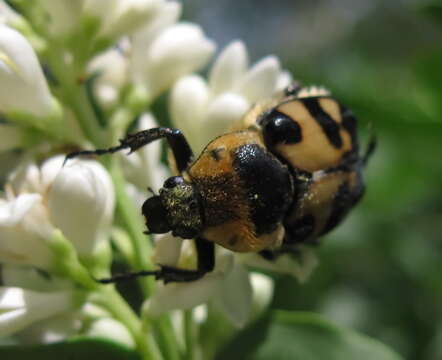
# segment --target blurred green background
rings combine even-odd
[[[278,55],[285,67],[292,71],[296,79],[306,84],[323,84],[358,115],[362,134],[369,124],[373,124],[378,137],[379,146],[367,169],[367,193],[362,203],[336,231],[324,238],[319,253],[321,264],[307,284],[301,286],[288,277],[277,277],[277,286],[272,306],[277,309],[318,311],[334,322],[360,331],[388,344],[407,359],[422,360],[442,359],[442,74],[442,2],[404,1],[333,0],[329,1],[267,0],[225,0],[208,4],[202,0],[185,0],[185,17],[200,24],[222,47],[233,39],[240,38],[248,45],[252,62],[270,53]]]

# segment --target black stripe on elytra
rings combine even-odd
[[[357,120],[352,111],[347,108],[341,104],[339,104],[339,107],[342,120],[342,125],[344,128],[349,134],[351,138],[353,147],[354,150],[357,151],[358,144],[357,137]]]
[[[282,220],[293,199],[293,191],[290,174],[286,166],[285,166],[263,147],[256,144],[246,144],[237,148],[234,153],[233,167],[243,183],[247,194],[247,199],[251,214],[251,221],[254,223],[256,235],[267,234],[273,232]]]
[[[332,206],[331,213],[324,227],[321,231],[320,236],[332,230],[342,221],[353,206],[357,204],[362,197],[364,192],[364,187],[361,176],[358,180],[358,184],[354,188],[350,188],[349,183],[345,182],[340,185],[333,201]]]
[[[342,139],[340,135],[340,127],[338,123],[320,106],[318,97],[308,97],[299,99],[305,106],[311,115],[317,122],[321,127],[326,135],[330,143],[337,148],[341,148],[343,143]]]

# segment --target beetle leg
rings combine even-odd
[[[102,279],[97,279],[98,282],[105,284],[114,283],[133,279],[142,276],[154,276],[158,280],[162,280],[166,283],[173,282],[188,282],[197,280],[204,276],[208,272],[213,271],[215,263],[214,244],[202,238],[196,238],[195,241],[197,253],[197,258],[198,266],[196,270],[181,269],[169,266],[160,265],[160,270],[144,271],[132,272],[124,274],[118,274],[110,278]]]
[[[120,141],[120,145],[106,149],[86,150],[74,152],[71,153],[66,156],[65,161],[78,156],[85,155],[102,155],[110,153],[114,153],[129,148],[131,153],[152,142],[159,139],[165,138],[172,150],[177,166],[178,170],[180,173],[186,169],[193,157],[192,151],[186,139],[180,130],[171,128],[160,127],[141,131],[134,134],[130,134],[125,138]]]
[[[365,166],[366,166],[369,159],[375,150],[377,145],[377,139],[375,135],[373,134],[372,134],[367,145],[364,153],[362,157],[362,165]]]

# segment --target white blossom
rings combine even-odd
[[[161,0],[84,0],[84,15],[97,18],[100,23],[100,28],[97,36],[109,39],[117,39],[123,35],[131,33],[154,16],[159,7],[164,2]]]
[[[15,287],[0,287],[0,336],[8,336],[24,329],[34,323],[73,309],[76,303],[75,293],[72,291],[39,292]]]
[[[22,343],[49,343],[63,340],[65,338],[78,332],[82,325],[81,315],[78,310],[68,306],[65,311],[61,311],[56,314],[52,314],[46,318],[35,318],[31,317],[25,327],[17,327],[13,333]],[[31,292],[41,294],[41,295],[59,293],[71,294],[75,296],[73,292],[75,288],[74,284],[69,280],[65,278],[61,278],[51,274],[51,276],[44,275],[34,267],[18,265],[10,265],[2,264],[2,281],[4,286],[8,288],[20,288],[25,292]],[[28,311],[35,311],[35,309],[29,308]],[[31,307],[31,302],[25,305]],[[20,322],[20,318],[15,319]],[[50,297],[46,300],[51,301]],[[2,327],[0,320],[0,328]]]
[[[91,74],[97,75],[97,78],[94,82],[94,92],[101,105],[105,108],[110,108],[118,103],[121,89],[127,83],[128,61],[126,56],[120,48],[114,47],[100,54],[91,60],[88,66],[88,72]]]
[[[120,322],[112,318],[108,317],[104,317],[98,319],[92,323],[87,332],[88,336],[108,339],[112,341],[116,341],[129,347],[134,348],[135,344],[133,338],[124,325]]]
[[[222,282],[213,295],[213,300],[216,306],[223,311],[234,325],[238,327],[242,327],[246,324],[250,317],[251,306],[252,302],[252,287],[247,269],[237,262],[234,262],[231,271],[226,274]]]
[[[21,21],[21,16],[14,11],[4,0],[0,0],[0,24],[6,24],[12,26],[16,23],[20,21]]]
[[[161,8],[155,20],[135,33],[133,37],[131,61],[131,76],[134,83],[144,86],[149,97],[153,98],[171,86],[178,78],[201,68],[207,63],[215,48],[215,44],[205,36],[202,30],[198,25],[190,23],[175,23],[180,15],[181,7],[178,3],[166,2]]]
[[[0,25],[0,82],[2,85],[0,88],[0,112],[9,113],[24,113],[39,117],[43,117],[54,116],[59,110],[51,94],[36,55],[29,42],[18,32],[4,25]]]
[[[22,194],[17,197],[9,200],[0,199],[0,263],[19,264],[27,264],[36,266],[45,269],[50,268],[53,262],[52,254],[46,242],[51,236],[54,229],[48,220],[45,207],[42,196],[38,194]]]
[[[88,329],[84,335],[108,338],[131,347],[135,346],[133,340],[127,329],[118,321],[111,318],[111,314],[101,307],[94,304],[90,301],[91,297],[86,296],[80,292],[75,292],[76,287],[69,279],[57,277],[53,274],[45,276],[34,268],[30,267],[10,265],[3,265],[2,270],[2,278],[5,288],[14,288],[26,293],[37,294],[48,301],[50,306],[58,306],[57,301],[58,297],[54,298],[51,294],[65,294],[71,305],[54,314],[50,313],[46,318],[31,316],[24,325],[20,317],[12,319],[18,325],[10,330],[22,343],[51,343],[64,340],[68,337],[76,334],[83,329]],[[29,312],[36,311],[30,301],[22,306]],[[2,330],[2,318],[0,313],[0,334]]]
[[[24,197],[33,199],[38,213],[41,225],[37,222],[31,230],[39,235],[45,223],[51,229],[58,229],[62,231],[63,235],[71,241],[80,256],[87,257],[92,256],[99,243],[106,240],[109,234],[114,210],[115,197],[111,180],[109,175],[102,165],[95,161],[77,160],[70,161],[62,168],[64,156],[58,156],[48,160],[39,168],[32,163],[18,170],[12,177],[10,185],[14,192],[18,194],[17,200]],[[18,228],[22,229],[27,218],[23,217],[16,221]],[[18,248],[33,254],[25,243],[19,243]],[[47,231],[39,237],[49,239],[49,235]],[[7,206],[12,207],[11,201],[2,200]]]
[[[228,131],[231,126],[242,117],[252,104],[260,100],[270,98],[289,84],[291,80],[290,73],[281,70],[279,60],[274,56],[269,56],[263,59],[248,69],[248,54],[242,42],[235,41],[225,48],[212,66],[207,83],[201,76],[192,75],[180,79],[173,88],[171,97],[170,108],[172,120],[175,126],[181,129],[188,138],[192,146],[197,153],[213,138]]]
[[[102,165],[96,161],[74,161],[74,162],[63,167],[55,178],[49,189],[47,200],[50,218],[55,227],[59,228],[63,233],[74,245],[80,256],[91,256],[101,241],[105,241],[109,235],[113,214],[115,199],[112,182],[109,175]]]

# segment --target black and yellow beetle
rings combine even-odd
[[[167,282],[195,281],[214,269],[214,243],[236,252],[257,252],[270,261],[282,253],[296,251],[299,244],[312,243],[338,225],[349,211],[361,198],[364,192],[362,170],[375,145],[373,140],[364,155],[360,154],[358,142],[356,120],[352,113],[335,99],[323,91],[315,94],[307,88],[295,86],[288,87],[280,98],[256,104],[231,131],[212,140],[196,159],[193,155],[192,150],[180,130],[162,127],[145,130],[128,136],[116,147],[91,151],[81,151],[69,154],[68,158],[80,155],[95,154],[100,155],[126,149],[133,151],[156,140],[166,138],[173,154],[177,175],[166,180],[158,195],[148,198],[144,203],[142,210],[149,233],[165,233],[171,231],[174,236],[195,240],[199,265],[194,271],[159,265],[161,270],[138,272],[120,275],[98,281],[108,283],[144,275],[152,275]]]

